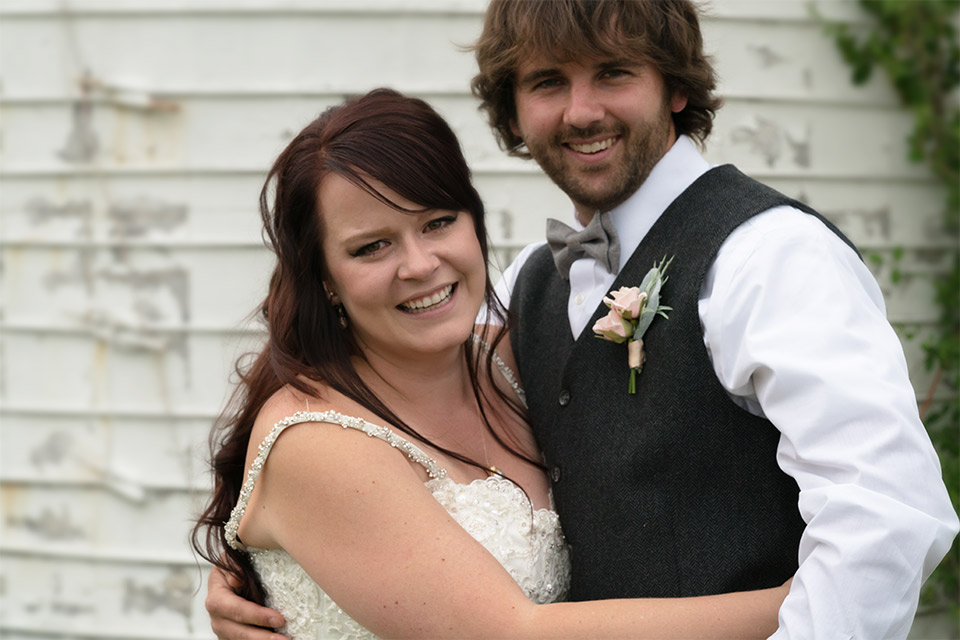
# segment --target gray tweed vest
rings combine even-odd
[[[547,246],[534,253],[522,269],[512,297],[511,310],[517,318],[510,335],[529,404],[529,416],[547,464],[562,525],[572,549],[572,599],[692,596],[780,585],[798,569],[798,543],[804,524],[798,513],[798,486],[780,470],[774,458],[780,434],[772,424],[737,407],[719,384],[704,346],[697,305],[701,284],[723,240],[742,222],[771,207],[788,204],[820,218],[831,230],[843,237],[835,227],[809,208],[747,177],[730,164],[709,170],[674,201],[645,237],[611,287],[638,286],[646,272],[663,257],[674,256],[660,302],[673,308],[668,319],[656,318],[644,336],[646,361],[634,395],[628,395],[627,346],[595,338],[589,327],[608,310],[602,303],[577,341],[571,336],[566,308],[570,284],[558,275]]]

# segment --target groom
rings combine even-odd
[[[696,595],[771,586],[796,575],[781,611],[779,638],[905,638],[915,612],[920,585],[948,550],[958,524],[939,474],[939,465],[919,418],[899,342],[887,322],[879,289],[848,240],[811,209],[749,179],[730,166],[711,168],[696,148],[708,137],[719,101],[713,94],[715,74],[703,54],[696,7],[687,1],[494,0],[476,50],[480,71],[472,85],[502,146],[513,155],[533,158],[574,203],[573,230],[552,222],[549,243],[525,248],[497,287],[519,320],[510,336],[530,404],[530,417],[546,459],[561,520],[572,547],[574,598]],[[606,311],[601,298],[620,286],[638,286],[648,269],[665,257],[673,257],[660,301],[671,308],[669,319],[657,318],[644,336],[646,360],[634,395],[628,394],[626,346],[594,339],[591,327]],[[207,608],[217,617],[236,605],[213,580]],[[250,604],[229,617],[267,624],[269,611]]]
[[[710,168],[695,146],[709,135],[716,108],[714,71],[703,54],[696,7],[685,1],[492,2],[476,51],[480,70],[472,85],[502,146],[513,155],[533,158],[574,203],[574,230],[551,222],[547,243],[526,248],[497,285],[518,320],[510,336],[529,403],[531,420],[552,477],[555,502],[572,549],[574,599],[700,595],[776,585],[797,574],[781,612],[779,637],[904,638],[915,614],[920,585],[947,551],[958,527],[932,447],[919,418],[899,341],[887,322],[879,289],[848,240],[819,214],[726,166]],[[634,396],[627,393],[627,347],[595,338],[590,327],[608,311],[600,301],[611,290],[639,285],[648,269],[665,257],[672,258],[660,303],[670,306],[669,319],[656,318],[644,336],[646,359]]]

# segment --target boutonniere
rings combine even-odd
[[[644,356],[642,337],[656,315],[668,318],[666,311],[671,311],[671,307],[660,305],[660,292],[663,285],[667,280],[665,273],[673,258],[669,260],[665,258],[648,271],[639,287],[622,287],[616,291],[611,291],[609,297],[604,297],[603,301],[611,311],[593,325],[593,330],[600,338],[617,343],[627,342],[630,377],[628,393],[636,394],[635,376],[642,371]]]

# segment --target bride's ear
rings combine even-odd
[[[330,288],[326,282],[324,282],[323,287],[328,298],[332,306],[337,306],[341,303],[338,295]]]

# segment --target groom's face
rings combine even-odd
[[[652,65],[632,60],[597,59],[573,62],[559,62],[544,55],[532,55],[520,65],[515,76],[516,119],[512,124],[514,132],[522,138],[531,155],[549,176],[573,201],[583,222],[589,220],[595,210],[606,211],[621,203],[636,191],[676,138],[670,112],[683,110],[687,100],[668,95],[661,75]]]

